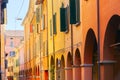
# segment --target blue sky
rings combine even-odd
[[[24,16],[25,17],[28,10],[29,2],[29,0],[8,0],[7,9],[7,23],[6,30],[23,30],[24,29],[21,25],[23,20],[24,20]],[[22,20],[16,20],[16,18],[21,18]]]

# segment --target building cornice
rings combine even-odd
[[[28,23],[29,20],[30,22],[34,13],[34,1],[32,0],[30,0],[28,10],[26,15],[21,25],[25,27],[25,24]],[[32,14],[32,15],[31,16],[31,14]]]

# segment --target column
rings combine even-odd
[[[81,64],[81,72],[82,76],[81,74],[81,80],[92,80],[92,68],[93,64]]]

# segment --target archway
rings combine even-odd
[[[64,56],[62,54],[60,65],[60,80],[65,80],[65,72],[64,67],[65,69],[65,63]]]
[[[31,75],[32,77],[32,68],[30,68],[30,80],[32,80]]]
[[[56,80],[60,80],[60,59],[57,58],[56,61]]]
[[[73,69],[72,71],[73,59],[71,53],[69,52],[67,56],[67,65],[66,76],[66,80],[73,80]]]
[[[55,73],[54,75],[55,71],[55,67],[54,60],[53,56],[51,56],[50,69],[50,76],[51,80],[54,80],[55,78]]]
[[[35,79],[37,79],[37,67],[36,65],[35,72]]]
[[[38,65],[38,76],[40,76],[40,67]]]
[[[81,58],[79,49],[76,49],[75,53],[74,62],[73,74],[74,72],[73,77],[75,80],[81,80],[81,66],[80,68],[81,62]]]
[[[98,57],[97,52],[97,43],[94,31],[91,29],[89,29],[87,33],[85,44],[85,48],[83,49],[85,49],[84,58],[84,65],[86,76],[87,76],[85,80],[98,80],[98,70],[97,57]]]
[[[104,79],[107,80],[119,80],[120,78],[120,16],[116,15],[113,15],[109,21],[106,29],[104,40],[103,52],[104,66],[104,74],[105,72]],[[109,69],[110,73],[107,73],[107,72]]]

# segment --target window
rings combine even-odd
[[[56,12],[53,16],[53,34],[56,34],[57,33],[56,28]]]
[[[8,72],[12,72],[13,70],[13,66],[9,67],[8,68]]]
[[[40,27],[38,23],[37,26],[37,33],[40,33]]]
[[[76,23],[79,24],[80,22],[80,0],[76,0]]]
[[[45,56],[45,42],[43,42],[43,56]]]
[[[67,22],[66,19],[67,21],[66,16],[66,10],[68,9],[64,8],[60,8],[60,30],[61,32],[65,32],[67,29]]]
[[[19,59],[17,59],[16,62],[16,66],[19,66]]]
[[[14,47],[13,41],[10,42],[10,47]]]
[[[38,4],[43,3],[44,0],[36,0],[36,5],[40,5]]]
[[[36,22],[39,23],[40,21],[40,8],[36,8]]]
[[[44,30],[45,28],[45,15],[43,15],[42,18],[41,26],[41,30]]]
[[[2,1],[4,4],[8,3],[8,0],[4,0]]]
[[[2,6],[3,9],[1,11],[1,24],[4,24],[4,8]]]
[[[8,61],[6,59],[5,61],[5,69],[7,69],[8,65]]]
[[[10,56],[13,57],[15,56],[15,51],[10,51]]]
[[[40,4],[40,20],[42,17],[42,13],[43,15],[42,9],[43,11],[42,7],[43,9],[42,4]]]
[[[76,24],[80,23],[80,4],[79,0],[70,0],[70,24]]]
[[[30,24],[30,31],[32,34],[33,30],[33,26],[34,25]]]
[[[50,36],[52,36],[52,20],[50,20]]]

